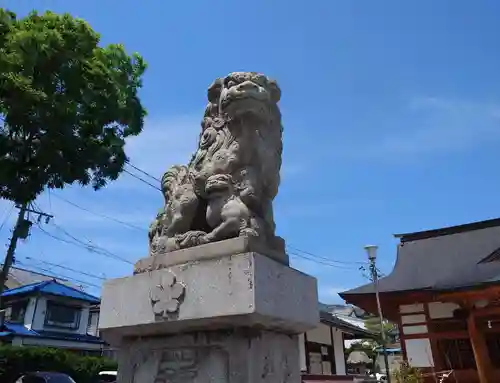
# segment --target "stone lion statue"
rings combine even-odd
[[[259,73],[249,72],[236,72],[214,81],[208,90],[208,103],[201,126],[198,147],[187,166],[174,165],[162,177],[162,190],[165,201],[164,207],[157,216],[150,227],[149,238],[151,255],[168,252],[184,248],[240,236],[256,236],[273,249],[284,251],[284,241],[275,235],[275,227],[272,204],[279,188],[282,151],[282,134],[281,115],[278,105],[281,93],[276,82]]]

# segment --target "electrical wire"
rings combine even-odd
[[[59,225],[52,221],[52,224],[59,230],[74,241],[74,242],[65,239],[54,235],[45,230],[41,227],[40,223],[36,222],[36,224],[41,231],[54,239],[59,240],[68,244],[73,244],[71,245],[82,247],[89,251],[122,261],[129,264],[133,264],[133,263],[122,257],[102,247],[92,243],[90,240],[85,238],[88,242],[85,242],[76,237],[71,234],[66,230]],[[34,207],[41,211],[40,207],[34,202],[33,203]]]
[[[329,262],[317,259],[315,259],[311,257],[304,256],[303,254],[300,254],[292,252],[287,252],[291,255],[304,260],[315,263],[328,266],[334,268],[345,270],[359,270],[359,267],[356,267],[352,266],[352,267],[334,264]]]
[[[68,281],[72,281],[78,283],[88,286],[100,289],[101,287],[99,285],[85,281],[69,277],[65,275],[61,274],[56,274],[45,268],[38,266],[34,265],[30,265],[21,261],[16,261],[16,263],[18,263],[25,266],[25,267],[29,267],[33,269],[37,269],[42,271],[45,272],[51,273],[51,275],[47,275],[48,277],[52,277],[58,279],[64,279]]]
[[[55,194],[53,194],[53,196],[81,210],[100,217],[107,219],[128,227],[131,228],[142,231],[147,232],[148,230],[144,228],[135,225],[118,219],[101,213],[95,212],[87,208],[81,206],[59,195]]]
[[[297,258],[324,265],[340,269],[350,270],[354,270],[356,265],[367,265],[367,262],[343,261],[333,259],[315,254],[309,251],[303,250],[293,246],[288,245],[288,253]],[[53,225],[74,241],[74,242],[56,236],[44,230],[40,227],[41,231],[55,239],[66,243],[81,247],[93,252],[107,256],[111,258],[120,260],[130,264],[131,262],[105,249],[95,245],[87,238],[87,243],[70,234],[66,230],[54,223]],[[79,205],[61,196],[53,194],[55,197],[81,210],[112,221],[131,228],[143,231],[147,231],[146,229],[115,218],[104,214],[95,212]],[[157,190],[161,191],[161,189],[135,174],[126,169],[122,169],[126,173],[149,186]],[[141,169],[127,160],[127,165],[155,181],[160,182],[158,178]]]
[[[124,169],[122,170],[131,176],[157,190],[162,191],[160,188],[154,185],[147,181],[135,174],[131,172],[126,169]]]
[[[90,248],[94,250],[98,250],[98,253],[103,253],[103,252],[111,257],[117,259],[127,262],[129,262],[129,261],[100,246],[93,244],[92,241],[87,238],[83,238],[88,242],[85,242],[79,239],[71,234],[63,228],[55,223],[55,222],[51,223],[59,230],[64,234],[75,241],[75,242],[80,244],[88,248]]]
[[[311,252],[299,249],[295,247],[288,245],[287,247],[292,250],[297,252],[297,251],[311,257],[327,262],[336,263],[342,265],[365,265],[369,264],[367,262],[353,261],[342,261],[333,259],[315,254]]]
[[[105,277],[90,273],[79,270],[74,269],[66,266],[60,265],[50,262],[36,258],[26,256],[26,259],[31,261],[35,261],[44,264],[54,267],[56,267],[69,271],[103,281],[107,279],[106,277]]]
[[[12,205],[8,211],[4,219],[0,225],[0,231],[1,231],[7,222],[11,215],[15,206],[15,204],[12,204]]]
[[[38,229],[43,233],[48,236],[56,240],[78,247],[82,248],[91,252],[105,256],[109,258],[121,261],[128,264],[133,265],[133,262],[132,262],[109,251],[105,249],[99,247],[95,245],[90,245],[83,242],[79,240],[75,242],[62,238],[51,233],[45,230],[38,224],[37,225]],[[74,238],[72,235],[70,238]]]
[[[131,160],[126,160],[126,162],[129,166],[143,174],[147,176],[156,181],[161,183],[161,180],[158,178],[145,171],[134,165],[129,161]]]

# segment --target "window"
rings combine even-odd
[[[95,336],[99,336],[98,325],[98,319],[99,313],[97,312],[90,312],[87,330],[87,334],[89,334]]]
[[[6,320],[10,322],[17,323],[24,323],[25,315],[28,302],[27,300],[24,300],[20,301],[14,302],[6,307]]]
[[[79,326],[81,309],[78,307],[64,305],[48,301],[47,304],[47,310],[45,320],[45,324],[48,326],[64,328],[71,329],[77,329]]]
[[[476,364],[471,344],[469,339],[440,339],[438,342],[438,348],[441,358],[447,369],[461,370],[476,369]]]
[[[485,334],[485,336],[490,358],[492,364],[496,369],[500,368],[500,334],[496,333],[492,333],[490,334]]]
[[[306,352],[308,353],[309,365],[309,373],[317,375],[330,375],[335,373],[335,369],[333,353],[333,347],[329,345],[325,345],[317,343],[311,342],[306,342]]]
[[[464,336],[467,336],[468,332],[467,331],[467,323],[465,320],[455,319],[435,319],[429,322],[430,329],[434,333],[457,332],[463,332]]]

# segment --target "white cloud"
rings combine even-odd
[[[395,110],[395,114],[402,113],[399,117],[400,125],[395,129],[382,129],[384,135],[380,138],[370,137],[370,144],[364,141],[354,150],[342,153],[348,156],[367,158],[402,158],[433,154],[446,154],[465,151],[500,139],[500,104],[492,103],[480,103],[461,100],[455,100],[436,97],[420,97],[412,100],[408,103],[406,110],[400,111]]]
[[[126,149],[133,164],[159,178],[168,167],[174,164],[187,164],[196,148],[198,136],[201,130],[200,123],[201,119],[201,115],[191,116],[186,115],[163,120],[161,119],[153,119],[147,120],[143,131],[139,136],[131,138],[127,141]]]
[[[320,301],[324,303],[342,303],[345,301],[343,301],[338,294],[341,292],[348,290],[348,288],[336,286],[328,286],[320,285],[319,288],[319,292],[318,290]]]

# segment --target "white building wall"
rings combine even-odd
[[[24,326],[29,329],[33,328],[32,327],[36,307],[37,297],[33,297],[29,299],[26,309],[24,320]]]
[[[403,326],[403,334],[407,335],[426,334],[428,333],[428,329],[427,325],[416,325],[412,326]]]
[[[415,314],[413,315],[402,315],[401,318],[401,323],[404,325],[409,324],[407,325],[425,323],[426,321],[426,315],[424,314]]]
[[[299,344],[299,359],[300,371],[306,372],[307,368],[305,350],[305,343],[304,334],[299,334],[298,338]]]
[[[319,326],[307,332],[307,339],[309,342],[313,342],[327,345],[331,345],[332,344],[331,340],[330,327],[320,322]]]
[[[39,297],[38,299],[38,303],[36,307],[36,310],[32,324],[32,329],[36,331],[39,330],[43,330],[47,305],[47,301],[46,297]]]
[[[461,307],[456,304],[452,303],[436,302],[432,302],[428,304],[429,312],[429,317],[432,319],[440,319],[453,318],[453,311]]]
[[[338,375],[346,375],[346,369],[344,351],[344,346],[343,335],[342,331],[337,328],[333,328],[333,341],[335,361],[335,369],[336,369],[335,373]]]
[[[416,304],[400,305],[399,307],[399,311],[401,314],[416,313],[420,312],[424,312],[424,305],[420,303],[414,303]]]
[[[79,334],[87,334],[89,319],[90,312],[89,311],[89,306],[87,305],[81,308],[80,321],[78,330],[77,330]]]
[[[424,303],[400,306],[402,329],[402,333],[404,336],[404,341],[408,363],[413,367],[421,368],[430,367],[434,367],[434,362],[430,340],[428,336],[427,315],[425,312],[426,307]],[[428,304],[429,317],[440,317],[438,318],[447,317],[454,308],[447,305],[444,306],[438,302]]]
[[[87,331],[88,335],[99,336],[98,324],[99,320],[99,312],[97,311],[90,311],[89,315],[90,317],[90,321]]]
[[[346,375],[346,370],[344,350],[343,332],[337,328],[332,328],[333,332],[333,344],[335,363],[335,371],[331,371],[333,375]],[[307,341],[328,345],[332,345],[332,336],[330,332],[330,326],[320,323],[318,327],[307,332]],[[301,371],[306,371],[307,368],[304,341],[305,341],[304,334],[300,334],[298,338],[299,344],[299,363]]]
[[[406,350],[408,360],[411,366],[419,368],[426,367],[434,367],[434,362],[431,347],[430,340],[426,338],[427,339],[409,339],[405,340]]]
[[[63,333],[70,333],[87,334],[88,323],[89,317],[89,309],[90,305],[84,302],[80,302],[70,301],[62,299],[54,298],[50,300],[61,302],[63,305],[65,301],[69,304],[76,304],[83,305],[81,310],[79,328],[75,330],[58,328],[56,331]],[[31,328],[36,331],[39,330],[47,330],[47,328],[44,328],[45,322],[45,318],[47,311],[47,303],[48,299],[45,297],[38,297],[38,303],[36,306],[36,310]],[[32,314],[29,318],[33,318]]]
[[[34,296],[28,299],[26,308],[23,325],[28,329],[36,331],[49,330],[61,333],[68,333],[86,335],[88,329],[90,310],[90,304],[86,302],[74,300],[62,297],[52,297],[48,298],[43,296],[38,297]],[[45,322],[45,318],[47,311],[47,301],[49,300],[81,307],[79,327],[75,330],[70,329],[50,328],[44,328]],[[76,349],[94,351],[102,350],[103,345],[98,343],[92,343],[55,339],[47,339],[35,337],[21,337],[15,336],[12,340],[12,345],[17,346],[29,345],[32,346],[41,346]],[[97,314],[96,318],[98,318],[98,311]]]

